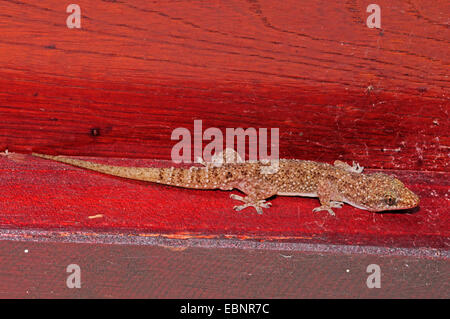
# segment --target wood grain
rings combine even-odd
[[[450,129],[449,124],[449,55],[448,0],[435,0],[431,6],[428,1],[377,1],[382,11],[382,30],[370,29],[365,25],[367,1],[293,1],[258,0],[240,1],[77,1],[82,11],[82,29],[68,29],[65,24],[67,3],[55,0],[38,1],[0,1],[0,149],[26,153],[34,151],[73,155],[169,159],[173,142],[169,136],[176,127],[192,128],[194,119],[202,119],[205,127],[280,127],[280,153],[281,157],[332,161],[336,159],[359,161],[365,167],[431,171],[449,171]]]
[[[196,248],[174,249],[169,247],[51,243],[28,243],[0,241],[0,298],[222,298],[435,298],[449,298],[448,274],[450,266],[447,260],[419,259],[408,257],[388,257],[353,255],[313,254],[291,251],[270,251],[250,249],[214,249]],[[369,264],[378,264],[381,269],[381,289],[369,289],[366,285],[367,274],[366,269]],[[81,270],[81,289],[69,289],[66,285],[67,274],[66,267],[70,264],[78,264]],[[178,308],[170,307],[163,310],[170,317],[177,317]],[[273,314],[282,309],[271,308]],[[180,300],[180,304],[186,304],[185,300]],[[149,308],[148,312],[153,312],[155,308]]]

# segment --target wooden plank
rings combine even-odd
[[[359,255],[314,254],[290,251],[242,249],[200,248],[123,245],[107,245],[18,242],[0,241],[0,298],[230,298],[450,298],[448,276],[450,269],[449,260],[406,257],[387,257]],[[70,264],[79,265],[81,272],[81,288],[67,288],[66,281],[70,274],[65,271]],[[371,264],[379,265],[381,272],[381,287],[369,289],[366,282],[368,276],[367,267]],[[168,313],[177,309],[166,309]]]
[[[402,171],[387,171],[401,178],[421,199],[420,209],[387,213],[374,213],[361,210],[347,205],[336,211],[336,218],[325,212],[312,214],[312,209],[318,205],[317,199],[288,197],[278,197],[272,200],[273,206],[262,215],[258,215],[254,210],[235,212],[232,208],[235,203],[229,196],[232,192],[191,190],[117,178],[26,155],[11,154],[7,156],[0,156],[0,212],[0,227],[12,229],[51,229],[71,231],[80,230],[92,233],[93,242],[97,233],[105,232],[128,233],[141,236],[165,236],[171,238],[227,238],[337,244],[366,245],[393,247],[433,248],[448,249],[450,242],[450,223],[448,211],[449,173]],[[112,164],[134,166],[171,166],[169,161],[90,158],[95,161]]]
[[[26,153],[33,151],[95,156],[169,159],[172,146],[170,135],[177,126],[192,129],[194,119],[202,119],[205,127],[280,127],[280,153],[282,157],[330,161],[337,159],[358,161],[368,168],[449,171],[449,56],[448,1],[436,0],[431,7],[427,1],[376,1],[382,9],[382,30],[370,29],[365,25],[367,1],[334,2],[310,1],[306,6],[294,0],[278,1],[273,0],[212,2],[175,1],[78,1],[82,11],[82,29],[66,28],[66,4],[56,0],[36,1],[1,1],[0,45],[0,149]]]
[[[10,155],[0,157],[0,297],[69,297],[239,298],[362,297],[448,298],[448,249],[450,244],[449,199],[450,137],[448,1],[403,0],[378,0],[382,13],[382,29],[369,29],[366,24],[368,2],[360,0],[341,2],[311,0],[306,5],[294,0],[202,1],[77,1],[82,11],[82,29],[67,29],[66,3],[55,0],[0,1],[0,151],[9,150]],[[345,206],[334,217],[310,212],[318,204],[316,199],[275,198],[271,209],[261,216],[252,211],[234,212],[230,192],[185,190],[110,177],[19,154],[33,151],[78,156],[105,163],[139,166],[171,166],[172,131],[179,126],[192,130],[195,119],[203,120],[203,127],[232,128],[280,128],[280,157],[332,162],[337,159],[360,162],[369,172],[382,171],[396,176],[421,197],[420,209],[391,213],[372,213]],[[81,265],[83,289],[67,289],[65,267],[72,263]],[[382,289],[368,289],[366,267],[373,262],[382,268]],[[185,246],[186,242],[208,241],[208,246]]]

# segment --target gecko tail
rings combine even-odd
[[[194,172],[181,168],[174,168],[138,167],[116,166],[103,164],[61,156],[56,156],[37,153],[32,153],[33,156],[55,161],[82,168],[110,175],[131,179],[168,185],[183,187],[203,189],[211,189],[204,180],[208,178],[204,176],[204,169],[199,169]],[[196,186],[191,184],[196,174],[197,176],[198,183]]]
[[[57,156],[44,154],[36,153],[32,153],[32,156],[38,157],[63,163],[68,164],[79,167],[84,168],[92,169],[95,166],[103,166],[105,167],[109,165],[97,164],[92,162],[81,160],[70,158],[63,156]]]
[[[159,174],[159,170],[156,168],[130,167],[122,166],[115,166],[98,163],[96,163],[89,161],[76,159],[63,156],[56,156],[37,153],[32,153],[33,156],[55,161],[82,168],[110,175],[126,178],[145,181],[152,182],[160,182]]]
[[[46,155],[47,154],[34,153],[34,152],[30,154],[33,156],[38,157],[46,159],[50,159],[52,160],[56,157],[58,156]]]

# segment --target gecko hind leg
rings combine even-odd
[[[331,215],[336,216],[332,208],[340,208],[345,204],[341,201],[335,199],[341,199],[335,185],[330,180],[324,179],[320,179],[318,185],[318,195],[321,206],[317,207],[312,210],[313,212],[326,211]]]
[[[271,207],[271,203],[263,199],[261,200],[254,200],[256,199],[249,197],[251,196],[243,197],[238,195],[232,194],[229,196],[233,199],[241,201],[245,204],[237,206],[234,206],[234,210],[239,211],[240,211],[248,207],[254,207],[256,210],[258,214],[263,214],[263,212],[262,208],[267,208]]]
[[[329,206],[323,206],[322,204],[322,206],[314,208],[312,211],[315,212],[324,211],[328,211],[329,214],[333,216],[335,216],[335,214],[331,207]]]
[[[243,205],[233,207],[237,212],[248,207],[254,207],[259,215],[263,213],[263,208],[269,208],[271,205],[271,203],[265,200],[276,194],[276,189],[270,184],[261,179],[247,178],[247,179],[238,181],[235,187],[241,191],[248,196],[244,197],[233,194],[230,197],[234,199],[242,201]]]
[[[335,201],[330,201],[330,204],[328,205],[323,205],[319,207],[314,208],[312,211],[315,212],[324,211],[328,211],[329,214],[333,216],[335,216],[335,214],[332,208],[343,208],[341,207],[345,204],[343,202]]]
[[[231,164],[242,163],[244,162],[238,152],[231,148],[226,148],[223,152],[215,153],[211,158],[209,161],[205,161],[202,157],[197,157],[195,161],[195,162],[200,164],[206,167],[220,167],[224,164]]]
[[[362,166],[360,166],[360,164],[354,161],[352,162],[352,166],[351,166],[348,164],[339,160],[337,160],[334,162],[334,166],[340,168],[341,168],[349,172],[358,173],[362,173],[364,169],[364,167]]]

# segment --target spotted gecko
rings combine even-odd
[[[391,176],[380,173],[368,174],[362,174],[363,167],[354,162],[352,166],[339,160],[335,161],[333,165],[313,161],[290,159],[279,159],[277,169],[273,172],[264,171],[272,165],[264,161],[243,161],[237,152],[231,149],[227,149],[222,153],[214,156],[210,162],[197,161],[204,166],[192,166],[188,169],[171,167],[166,168],[112,166],[59,156],[48,155],[33,153],[34,156],[40,157],[107,174],[126,178],[194,189],[211,189],[230,190],[237,189],[244,193],[246,198],[232,193],[230,198],[244,202],[233,208],[237,211],[253,206],[258,214],[262,214],[264,208],[269,208],[272,203],[265,201],[274,195],[289,196],[318,197],[321,205],[313,209],[313,212],[325,211],[334,216],[333,208],[341,208],[346,203],[358,208],[370,211],[381,211],[407,209],[415,207],[419,204],[419,197],[411,191],[399,180]]]

